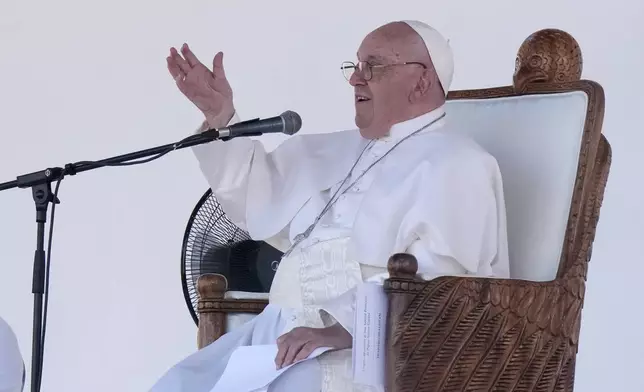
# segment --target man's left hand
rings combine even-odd
[[[277,369],[287,366],[293,363],[306,358],[316,349],[322,347],[330,347],[333,349],[344,349],[352,347],[352,338],[348,331],[342,327],[338,322],[331,327],[321,328],[298,327],[283,335],[277,339],[278,351],[275,361]]]

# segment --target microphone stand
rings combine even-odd
[[[212,129],[195,135],[188,137],[179,142],[156,147],[109,158],[98,161],[82,161],[62,167],[54,167],[19,176],[13,181],[0,183],[0,191],[16,188],[31,188],[36,211],[37,235],[33,269],[32,292],[34,296],[31,378],[31,392],[38,392],[41,386],[44,348],[43,322],[46,322],[46,316],[43,320],[43,295],[45,291],[45,276],[49,274],[45,264],[46,255],[44,247],[45,239],[45,224],[47,220],[47,210],[50,203],[59,204],[57,193],[52,192],[51,184],[55,181],[61,181],[65,175],[71,175],[105,166],[124,166],[145,163],[158,158],[172,151],[211,142],[220,138],[218,130]],[[153,157],[142,161],[131,161],[147,157]],[[228,140],[229,136],[221,140]]]

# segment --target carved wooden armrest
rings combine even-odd
[[[389,300],[387,343],[387,392],[418,391],[481,391],[502,390],[525,391],[572,391],[576,355],[584,290],[584,278],[573,271],[564,278],[546,282],[465,277],[442,277],[429,281],[424,281],[416,277],[417,263],[412,255],[396,254],[389,261],[390,278],[384,283]]]
[[[227,287],[227,280],[223,275],[217,274],[202,274],[197,281],[197,289],[199,297],[197,308],[199,314],[198,337],[198,348],[200,349],[210,344],[226,333],[226,318],[228,313],[247,313],[258,314],[262,312],[269,302],[263,299],[229,299],[225,298]]]

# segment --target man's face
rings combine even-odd
[[[356,70],[350,78],[350,84],[354,87],[355,97],[355,121],[363,136],[367,138],[377,138],[385,135],[391,126],[407,119],[412,103],[412,95],[423,70],[422,65],[399,65],[405,62],[417,61],[417,56],[410,55],[409,45],[406,44],[405,35],[391,30],[402,26],[386,26],[369,34],[362,43],[358,51],[358,62],[364,62],[361,70]]]

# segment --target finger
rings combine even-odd
[[[200,63],[200,62],[194,54],[190,49],[186,43],[184,43],[181,49],[181,51],[187,62],[191,67],[194,67],[202,63]]]
[[[284,359],[280,367],[290,366],[294,361],[297,355],[308,342],[303,340],[297,340],[288,345],[288,348],[284,357]]]
[[[213,74],[217,77],[225,77],[225,73],[223,63],[223,52],[218,52],[215,56],[213,60]]]
[[[281,368],[287,353],[289,346],[289,344],[283,343],[278,343],[278,351],[275,359],[276,369],[280,369]]]
[[[182,79],[185,75],[176,62],[171,56],[167,57],[167,65],[169,72],[171,75],[177,82]]]
[[[297,362],[306,359],[318,346],[319,345],[312,343],[314,342],[310,342],[306,344],[302,347],[302,348],[297,354],[294,359],[293,362]]]
[[[192,68],[189,64],[178,52],[175,48],[171,48],[171,56],[181,70],[184,74],[188,74],[188,73]]]
[[[297,332],[297,328],[283,334],[276,339],[276,343],[279,345],[281,345],[286,344],[286,343],[293,335],[293,334]]]

